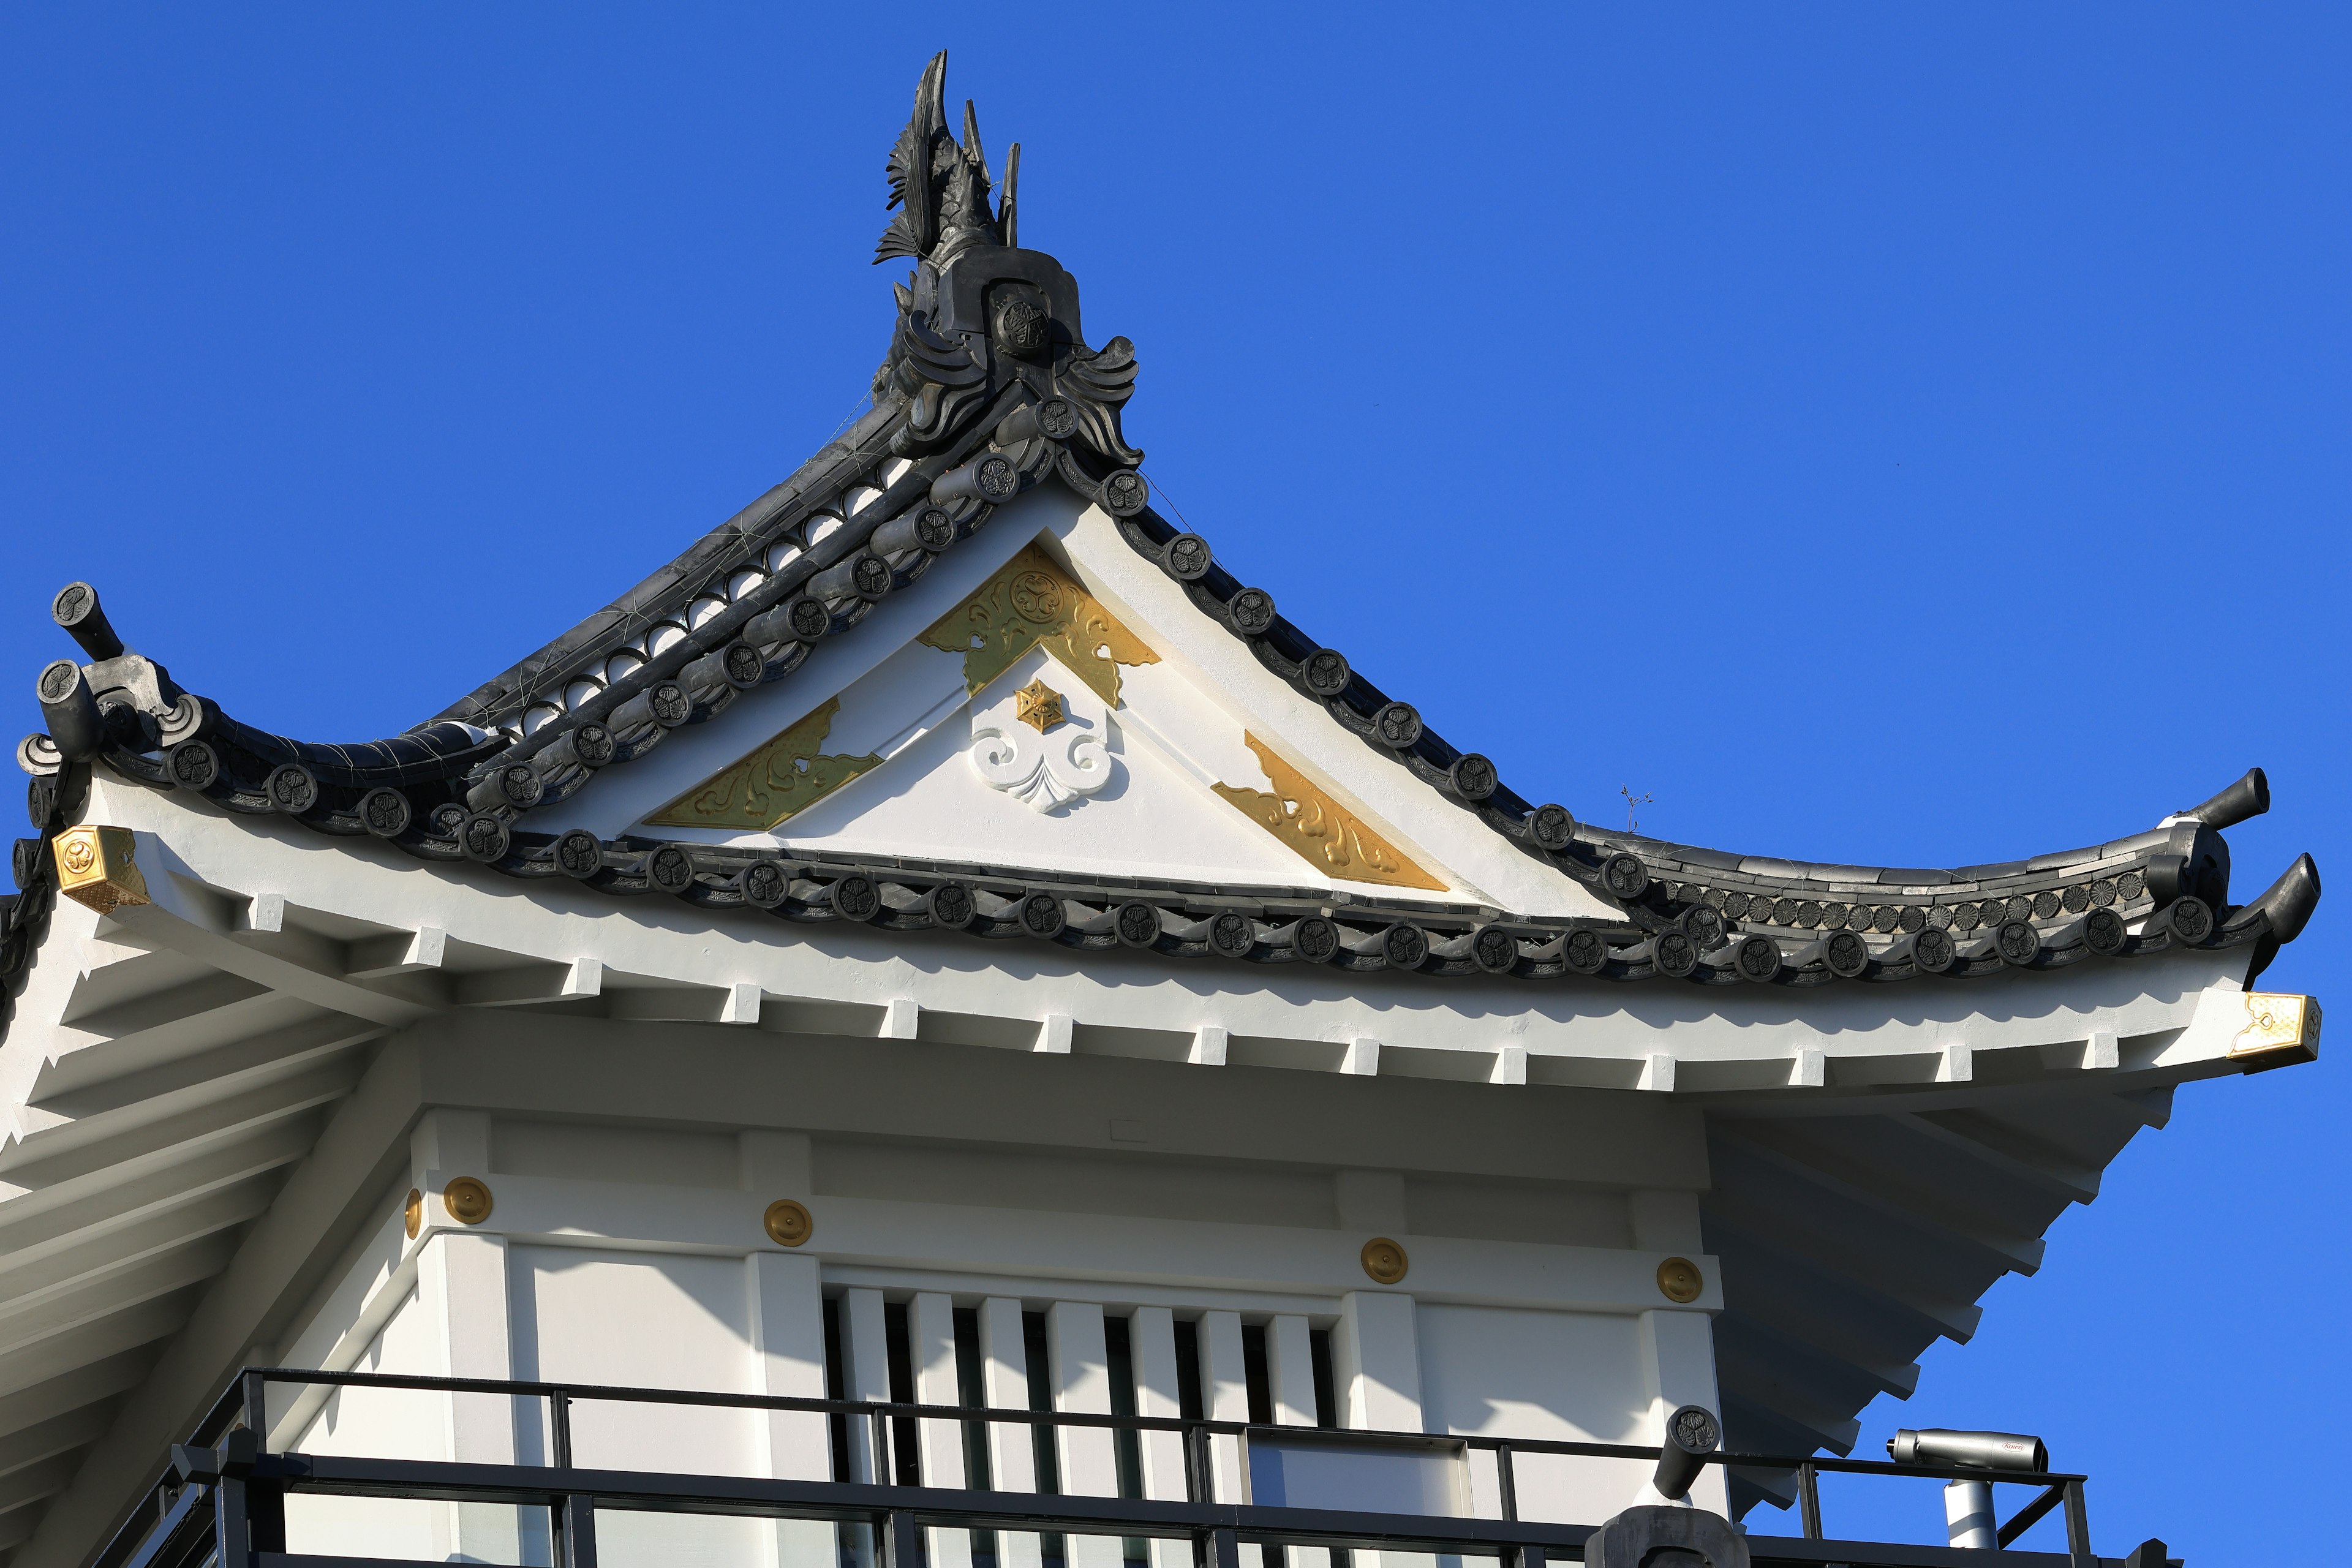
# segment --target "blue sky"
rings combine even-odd
[[[1184,8],[909,7],[14,8],[0,26],[0,649],[26,683],[66,647],[44,612],[59,583],[92,579],[128,639],[248,721],[315,739],[363,740],[420,721],[600,604],[789,471],[856,410],[889,328],[881,162],[927,56],[949,46],[951,93],[977,97],[990,152],[1023,140],[1023,237],[1079,276],[1090,337],[1134,339],[1144,372],[1128,424],[1163,493],[1238,572],[1525,793],[1604,820],[1645,792],[1644,830],[1728,848],[1849,861],[1960,865],[2133,832],[2263,764],[2277,807],[2232,833],[2242,899],[2305,849],[2341,871],[2347,731],[2336,654],[2346,611],[2351,18],[2330,7]],[[1931,1350],[1918,1396],[1864,1415],[1870,1448],[1898,1423],[2041,1431],[2060,1466],[2087,1469],[2102,1551],[2158,1533],[2200,1565],[2263,1558],[2239,1521],[2322,1514],[2336,1465],[2307,1417],[2346,1397],[2343,1072],[2320,1066],[2183,1089],[2172,1124],[2126,1151],[2097,1205],[2059,1221],[2042,1273],[1996,1286],[1976,1342]],[[2264,983],[2336,998],[2339,897]],[[1936,1500],[1836,1494],[1832,1532],[1934,1532]]]

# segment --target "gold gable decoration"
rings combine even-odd
[[[698,785],[646,819],[651,826],[771,830],[856,777],[882,764],[881,756],[824,754],[819,751],[841,706],[836,696],[743,758]]]
[[[1332,877],[1359,882],[1442,891],[1446,888],[1286,763],[1255,736],[1245,732],[1244,739],[1275,787],[1273,793],[1220,783],[1213,784],[1213,791],[1265,828],[1304,859]]]
[[[1113,707],[1118,706],[1120,679],[1118,666],[1156,663],[1160,658],[1035,544],[1026,547],[961,605],[921,634],[920,642],[943,651],[963,655],[967,693],[976,693],[1034,647],[1044,647]]]

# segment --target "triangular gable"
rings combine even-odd
[[[853,635],[832,640],[789,679],[750,695],[716,721],[678,735],[639,765],[602,777],[564,807],[559,826],[793,853],[961,861],[1108,877],[1260,887],[1318,887],[1490,903],[1491,866],[1462,870],[1415,824],[1448,809],[1427,795],[1382,809],[1370,804],[1292,730],[1329,720],[1205,675],[1193,647],[1206,623],[1182,597],[1112,604],[1095,590],[1130,552],[1099,510],[1052,483],[1003,510],[986,531],[911,588],[885,600]],[[1473,863],[1496,858],[1475,837]],[[1575,895],[1562,878],[1548,903]]]

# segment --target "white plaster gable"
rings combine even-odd
[[[1265,887],[1300,887],[1456,900],[1531,914],[1607,913],[1564,876],[1538,864],[1276,678],[1121,538],[1110,518],[1051,482],[997,513],[982,534],[940,557],[923,579],[878,604],[864,623],[818,645],[798,671],[750,693],[712,721],[675,732],[651,755],[607,773],[532,824],[795,852],[922,858],[1100,875]],[[1117,701],[1107,701],[1055,653],[1034,647],[971,693],[964,657],[920,639],[1033,543],[1103,604],[1157,660],[1118,664]],[[770,828],[745,823],[681,825],[672,804],[830,704],[820,752],[863,770]],[[1286,765],[1428,880],[1351,877],[1317,863],[1215,787],[1280,793],[1256,744]],[[1061,697],[1065,721],[1044,734],[1018,721],[1016,693],[1035,681]]]
[[[845,854],[895,855],[1027,866],[1106,876],[1154,875],[1190,880],[1235,880],[1278,886],[1318,883],[1311,868],[1225,802],[1133,722],[1124,722],[1044,652],[1031,652],[971,700],[963,700],[954,658],[918,648],[949,668],[957,701],[878,769],[860,777],[785,824],[773,835],[727,836],[723,842],[775,844]],[[1076,728],[1102,739],[1109,778],[1097,791],[1044,812],[979,776],[971,753],[1004,725],[1003,713],[1014,689],[1041,679],[1083,710],[1049,736],[1038,736],[1014,720],[1008,728],[1033,741],[1052,741]],[[849,732],[852,745],[891,722],[886,719]],[[843,701],[845,717],[857,709],[855,690]]]
[[[1055,529],[1056,543],[1074,573],[1119,619],[1133,626],[1151,626],[1159,682],[1178,681],[1256,733],[1276,742],[1289,763],[1318,784],[1374,823],[1415,860],[1489,905],[1520,913],[1621,918],[1618,912],[1563,874],[1524,853],[1479,819],[1342,727],[1322,707],[1262,666],[1246,645],[1193,605],[1180,584],[1126,542],[1110,516],[1088,505]],[[1382,668],[1367,672],[1391,690],[1414,685],[1412,670]],[[1447,672],[1432,669],[1423,679],[1434,686]],[[1280,584],[1265,584],[1279,602]]]

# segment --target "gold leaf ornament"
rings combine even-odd
[[[1212,785],[1216,793],[1263,826],[1300,857],[1333,878],[1374,884],[1443,891],[1444,886],[1314,784],[1253,734],[1243,737],[1275,788],[1270,792],[1221,783]]]
[[[1044,647],[1115,708],[1118,702],[1120,664],[1137,666],[1158,662],[1159,657],[1037,545],[1028,545],[963,603],[924,632],[919,640],[942,651],[962,654],[967,693],[976,693],[1034,647]]]
[[[130,829],[83,824],[66,829],[51,842],[58,877],[58,891],[102,915],[121,907],[144,905],[152,901],[142,875],[134,863],[135,839]]]
[[[856,777],[882,764],[881,756],[828,754],[820,750],[841,705],[835,697],[744,757],[698,785],[646,820],[655,826],[771,830]]]
[[[1050,731],[1066,721],[1062,695],[1045,684],[1042,679],[1036,679],[1016,692],[1016,719],[1029,724],[1042,734]]]
[[[2248,1072],[2316,1060],[2322,1019],[2317,999],[2303,994],[2248,992],[2242,997],[2248,1023],[2235,1034],[2225,1058]]]

